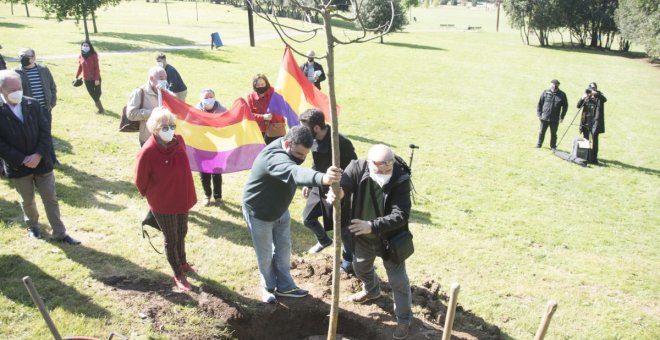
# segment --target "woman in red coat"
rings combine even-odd
[[[99,62],[98,56],[90,41],[85,41],[81,43],[81,54],[78,59],[79,65],[75,78],[79,78],[82,72],[84,82],[88,92],[94,101],[99,113],[105,112],[100,99],[102,93],[101,88],[101,80]]]
[[[267,145],[274,140],[286,134],[285,119],[280,115],[269,113],[268,109],[274,89],[270,84],[266,76],[262,74],[257,74],[253,79],[252,85],[254,91],[249,94],[247,100],[250,109],[254,115],[259,126],[265,141]]]
[[[151,134],[139,153],[135,170],[135,184],[141,195],[145,196],[149,206],[156,220],[164,235],[166,255],[174,273],[173,281],[180,290],[190,291],[192,289],[186,278],[185,273],[195,271],[187,261],[185,249],[185,239],[188,228],[188,215],[190,208],[194,206],[197,201],[191,170],[186,153],[186,145],[182,136],[173,134],[176,128],[174,115],[166,109],[156,107],[147,122],[147,127]]]

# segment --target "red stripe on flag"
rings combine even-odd
[[[254,116],[251,112],[247,104],[243,98],[239,98],[235,100],[231,108],[227,111],[223,113],[208,113],[191,106],[186,103],[179,100],[175,97],[165,91],[162,91],[163,105],[167,108],[180,119],[184,120],[189,123],[197,125],[213,127],[224,127],[240,123],[244,120],[255,120]]]

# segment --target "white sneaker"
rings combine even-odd
[[[205,197],[203,201],[203,205],[206,206],[210,206],[211,204],[211,198],[209,197]]]
[[[277,301],[275,294],[275,290],[274,289],[270,289],[262,288],[262,302],[270,304],[275,304]]]
[[[318,243],[311,247],[308,251],[308,253],[312,254],[316,254],[320,252],[324,249],[332,244],[332,242],[329,243],[325,245]]]

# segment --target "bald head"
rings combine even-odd
[[[390,147],[383,144],[377,144],[372,146],[368,152],[368,159],[375,162],[379,162],[392,160],[394,158],[394,154]]]

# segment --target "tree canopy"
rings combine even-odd
[[[619,7],[615,12],[615,21],[621,33],[622,37],[629,40],[644,46],[647,53],[651,58],[660,59],[660,0],[620,0]]]
[[[86,20],[88,16],[92,16],[97,9],[103,7],[118,5],[122,0],[33,0],[36,6],[40,7],[45,13],[47,18],[54,15],[57,20],[61,21],[67,18],[74,18],[78,23],[80,19],[84,19],[86,40],[89,40],[89,34],[87,29]]]
[[[401,30],[408,22],[405,10],[400,0],[385,1],[381,0],[366,0],[361,3],[360,18],[356,23],[356,26],[361,29],[368,29],[378,34],[388,33],[394,31]],[[382,34],[381,36],[381,43],[383,42]]]

